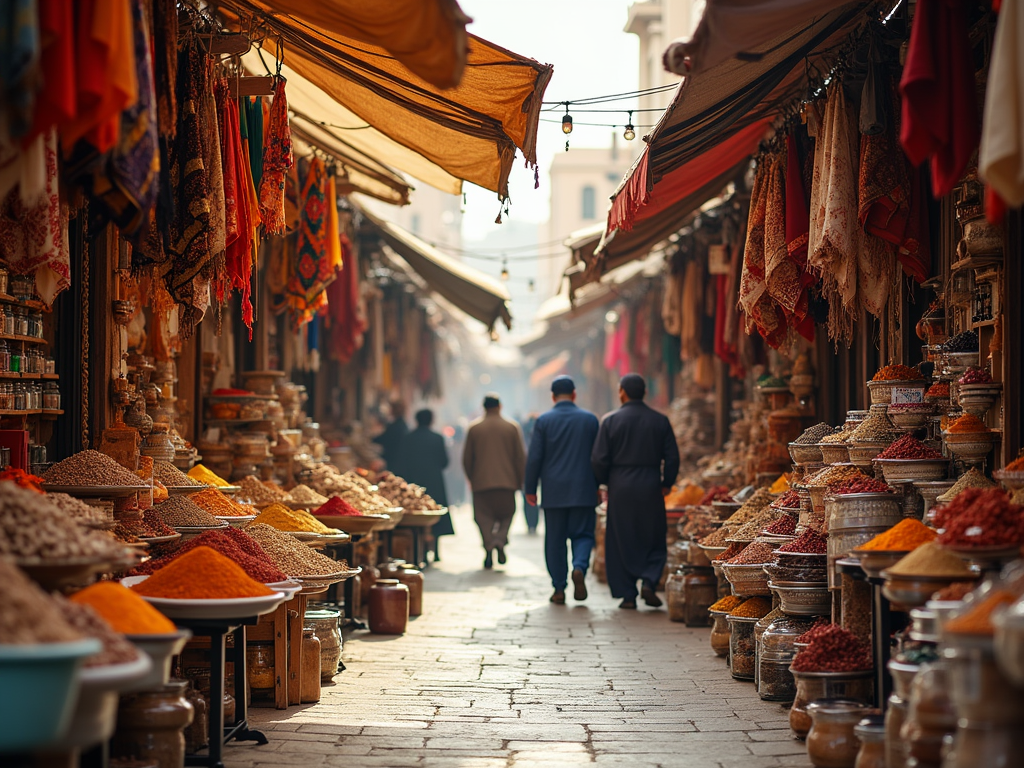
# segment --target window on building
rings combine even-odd
[[[582,218],[585,220],[592,220],[596,218],[596,189],[592,186],[585,186],[582,191]]]

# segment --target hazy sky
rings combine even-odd
[[[508,2],[493,0],[460,0],[461,8],[475,20],[467,27],[472,33],[517,53],[554,66],[554,73],[545,95],[545,101],[561,101],[636,90],[638,86],[638,37],[622,32],[630,3],[626,0],[515,0]],[[538,223],[547,221],[549,200],[547,170],[555,153],[564,151],[565,139],[559,124],[563,109],[542,115],[538,138],[538,157],[541,173],[539,189],[534,189],[533,172],[524,168],[521,154],[510,177],[511,218]],[[498,227],[494,222],[499,207],[495,193],[467,183],[465,212],[462,229],[465,238],[476,241]],[[570,147],[604,147],[609,145],[612,128],[576,126],[570,137]],[[623,107],[623,114],[575,115],[573,121],[625,124],[625,111],[635,104],[622,102],[601,107]],[[635,116],[634,124],[653,123],[655,115]],[[644,131],[638,128],[635,142],[639,142]]]

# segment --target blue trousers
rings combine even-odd
[[[545,556],[547,568],[552,580],[553,587],[557,590],[563,590],[567,587],[568,574],[566,541],[571,543],[572,568],[587,572],[593,547],[595,543],[595,531],[596,513],[594,507],[579,507],[553,508],[545,507]]]

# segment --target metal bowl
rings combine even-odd
[[[963,576],[950,577],[928,576],[906,576],[892,573],[887,569],[881,572],[881,577],[885,580],[882,589],[883,595],[894,604],[907,610],[925,605],[930,599],[932,594],[943,587],[954,582],[964,580]]]
[[[722,569],[726,578],[732,586],[734,594],[745,597],[762,596],[771,596],[771,591],[768,586],[768,578],[763,569],[764,564],[742,565],[735,565],[723,564]]]
[[[811,444],[789,443],[788,448],[791,457],[796,464],[813,464],[823,462],[823,454],[818,444]]]
[[[881,468],[885,481],[889,483],[908,481],[923,481],[942,480],[947,476],[949,468],[949,462],[947,458],[931,459],[885,459],[877,458],[872,462]]]
[[[811,583],[800,585],[788,585],[769,581],[768,586],[774,592],[779,595],[782,611],[789,615],[808,616],[828,615],[831,611],[831,596],[827,583]]]

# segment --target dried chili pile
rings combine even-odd
[[[765,533],[780,536],[789,536],[794,534],[797,526],[797,519],[791,515],[787,514],[780,517],[765,529]]]
[[[738,554],[728,561],[728,565],[751,565],[767,563],[771,561],[774,557],[774,548],[770,543],[763,541],[755,541]]]
[[[872,493],[894,493],[895,491],[884,482],[876,479],[864,476],[840,481],[829,485],[829,492],[833,495],[842,495]]]
[[[263,583],[272,583],[286,580],[287,576],[275,564],[259,543],[243,532],[233,528],[227,528],[213,531],[208,531],[192,539],[173,552],[162,557],[153,559],[133,568],[129,575],[148,575],[154,573],[195,548],[203,546],[211,548],[235,562],[252,578]]]
[[[1020,545],[1024,540],[1024,508],[1013,503],[1001,488],[983,490],[969,489],[957,496],[952,503],[940,509],[935,521],[944,529],[937,540],[945,546],[964,547],[1008,546]]]
[[[877,456],[878,459],[902,459],[906,460],[939,459],[944,458],[940,452],[924,444],[909,434],[896,440]]]
[[[808,646],[799,651],[793,661],[792,668],[800,672],[851,672],[871,669],[873,665],[870,648],[852,633],[835,624],[830,624],[813,628],[797,639],[801,642],[809,642]]]
[[[706,506],[711,504],[716,501],[733,502],[730,491],[727,487],[719,485],[720,486],[714,486],[708,490],[700,500],[698,506]]]
[[[808,529],[796,539],[780,547],[778,551],[783,552],[787,552],[813,554],[826,554],[827,550],[826,538],[813,529]]]
[[[315,514],[329,516],[363,516],[363,513],[351,505],[343,498],[339,496],[333,496],[325,503],[315,510]]]
[[[899,364],[895,364],[885,366],[877,371],[875,375],[872,377],[872,381],[915,381],[923,378],[921,372],[916,368]]]
[[[800,499],[799,492],[793,490],[789,490],[783,494],[770,505],[774,509],[795,509],[800,507]]]

